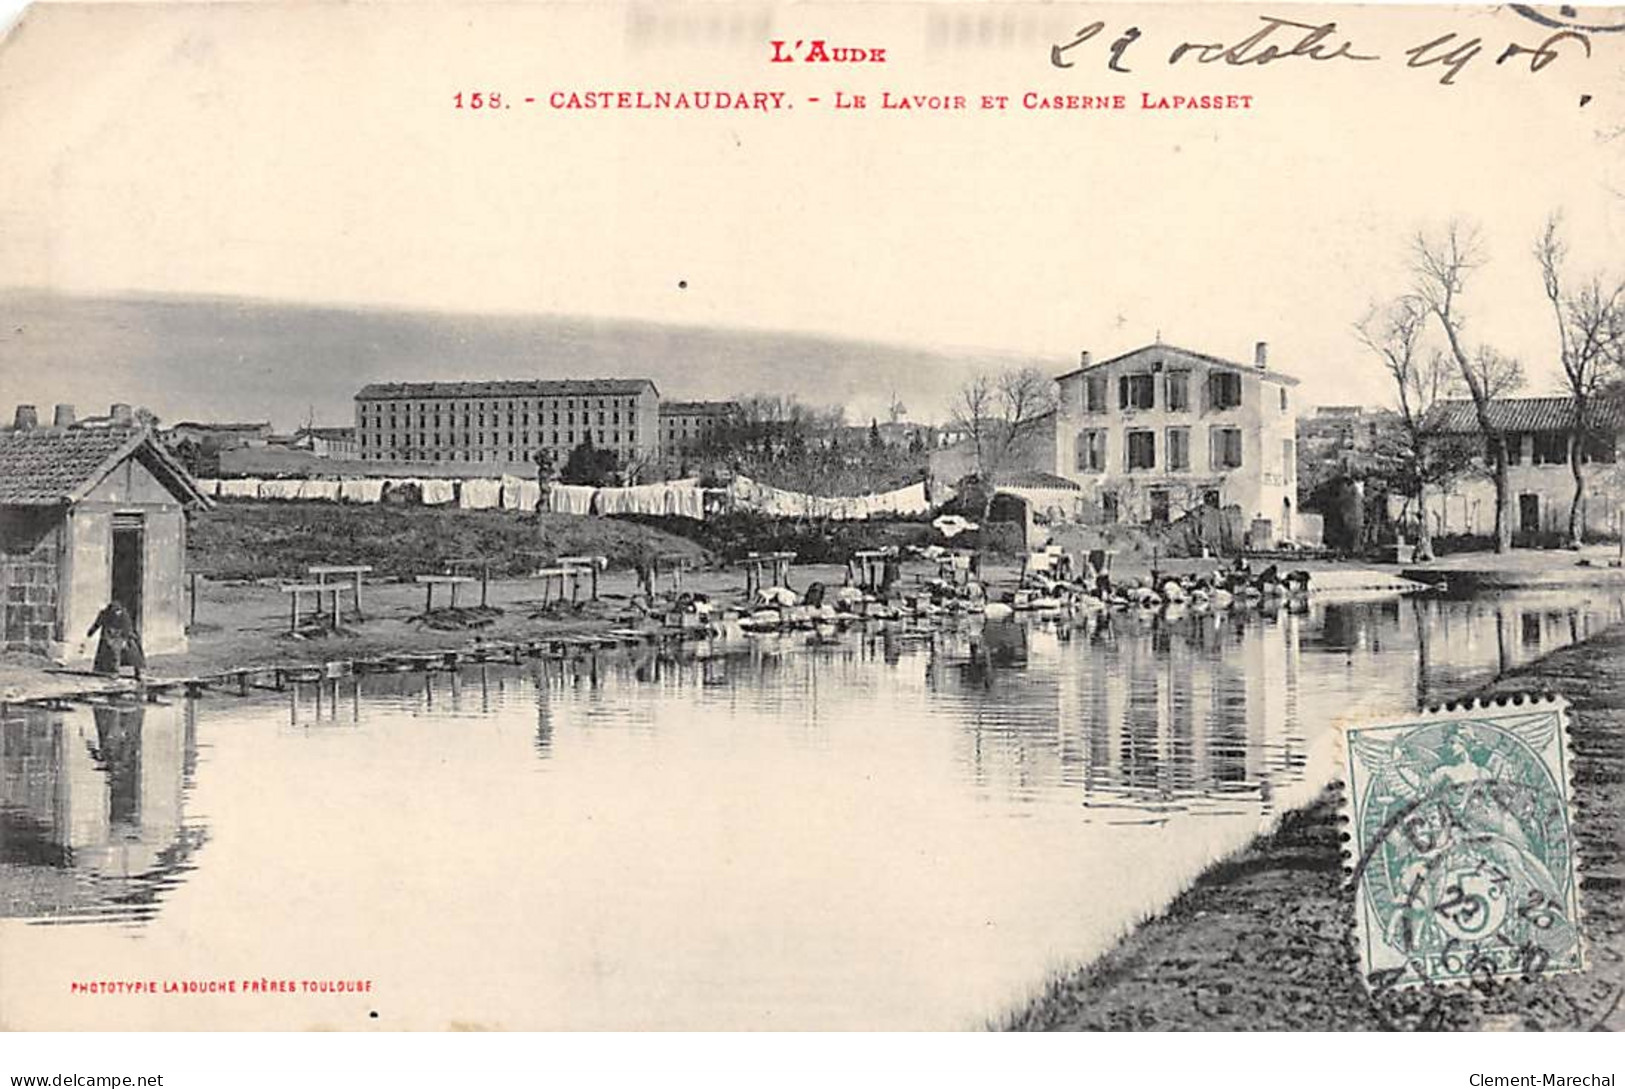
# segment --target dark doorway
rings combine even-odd
[[[1162,489],[1154,489],[1149,492],[1150,506],[1150,521],[1154,524],[1167,524],[1170,517],[1170,500],[1169,491]]]
[[[1537,494],[1524,493],[1519,495],[1519,514],[1520,532],[1527,534],[1538,534],[1540,530],[1540,500]]]
[[[114,515],[112,532],[112,598],[124,605],[137,631],[142,629],[142,599],[144,540],[144,523],[141,515]]]

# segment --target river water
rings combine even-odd
[[[0,1020],[9,1027],[975,1028],[996,1019],[1062,969],[1098,955],[1139,918],[1162,907],[1211,860],[1240,846],[1331,778],[1334,724],[1351,715],[1395,713],[1458,695],[1503,671],[1625,617],[1625,599],[1602,591],[1452,601],[1398,598],[1314,603],[1306,612],[1107,621],[1078,627],[977,623],[933,639],[872,630],[817,643],[804,636],[727,638],[666,658],[649,653],[295,685],[286,692],[63,710],[6,708],[0,766]],[[75,993],[74,983],[153,983],[158,993]],[[169,986],[212,984],[237,991],[164,993]]]

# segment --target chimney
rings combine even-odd
[[[1268,362],[1268,343],[1265,341],[1258,341],[1255,345],[1255,366],[1259,369],[1266,369]]]
[[[132,408],[129,404],[121,403],[113,403],[110,407],[109,415],[114,426],[125,427],[132,426],[134,421]]]
[[[36,406],[30,404],[18,404],[15,409],[14,428],[18,431],[30,431],[37,427],[38,422]]]
[[[53,426],[57,428],[71,428],[75,422],[75,407],[71,404],[57,404],[54,411]]]
[[[1092,353],[1087,350],[1082,350],[1080,358],[1080,367],[1087,368],[1092,364]]]

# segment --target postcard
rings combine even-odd
[[[6,1030],[1296,1030],[1621,1028],[1618,851],[1625,498],[1625,8],[1259,4],[249,3],[34,4],[0,40],[0,1016]]]

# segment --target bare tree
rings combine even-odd
[[[844,424],[845,408],[838,405],[818,407],[804,404],[793,395],[766,393],[737,394],[734,400],[740,407],[724,424],[710,430],[703,441],[705,452],[711,455],[742,456],[770,460],[800,453],[817,437],[831,434]]]
[[[1018,460],[1032,423],[1055,408],[1054,381],[1034,367],[1008,369],[996,374],[983,373],[972,378],[961,386],[953,409],[955,422],[966,431],[973,445],[977,474],[987,486],[982,515],[984,522],[991,506],[997,475]]]
[[[984,471],[984,452],[990,440],[990,432],[994,424],[993,415],[995,380],[991,375],[983,373],[970,378],[960,388],[952,408],[953,422],[966,433],[973,447],[976,469],[979,474]]]
[[[1452,220],[1439,235],[1418,232],[1412,243],[1412,269],[1415,293],[1441,326],[1462,384],[1470,395],[1491,466],[1496,495],[1495,552],[1510,552],[1512,541],[1507,435],[1494,419],[1491,402],[1521,384],[1521,370],[1516,362],[1485,346],[1473,346],[1467,339],[1461,301],[1469,277],[1486,263],[1478,229]]]
[[[626,484],[631,485],[649,483],[659,478],[661,474],[661,459],[658,453],[639,450],[628,455],[621,467],[621,472]]]
[[[1431,560],[1433,556],[1431,525],[1425,503],[1427,485],[1444,481],[1451,473],[1450,461],[1442,456],[1432,434],[1431,410],[1451,386],[1450,362],[1438,351],[1427,351],[1424,343],[1429,307],[1420,297],[1406,294],[1381,307],[1373,304],[1354,330],[1359,340],[1380,358],[1393,383],[1402,437],[1399,475],[1408,497],[1416,501],[1419,518],[1418,559]]]
[[[1564,268],[1568,251],[1559,213],[1552,213],[1533,249],[1540,268],[1546,295],[1556,322],[1564,380],[1574,405],[1568,451],[1574,485],[1567,530],[1570,546],[1579,548],[1584,537],[1585,461],[1594,433],[1593,404],[1606,381],[1620,370],[1625,344],[1625,280],[1607,286],[1596,274],[1576,289],[1564,287]]]

